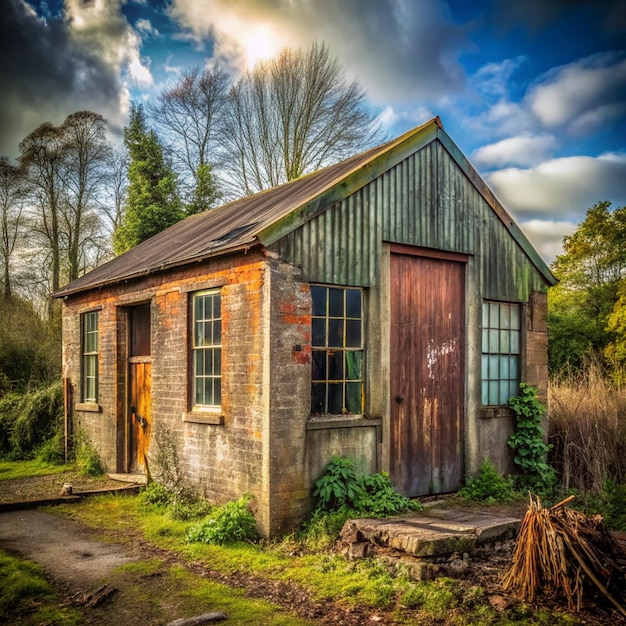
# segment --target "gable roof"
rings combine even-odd
[[[203,213],[188,217],[72,282],[53,293],[55,298],[128,280],[260,244],[270,245],[335,202],[346,197],[430,142],[439,139],[497,215],[549,284],[555,284],[555,279],[546,264],[476,171],[443,129],[440,119],[436,117],[393,140],[336,164],[265,191],[239,199]]]

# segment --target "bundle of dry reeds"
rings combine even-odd
[[[604,527],[600,516],[588,517],[581,513],[564,506],[572,500],[573,496],[548,509],[543,507],[539,499],[531,496],[530,505],[522,522],[513,554],[511,567],[504,577],[503,584],[505,590],[517,593],[525,601],[532,602],[539,591],[551,597],[566,596],[569,609],[580,610],[584,592],[599,591],[619,612],[626,616],[626,556],[613,537]]]

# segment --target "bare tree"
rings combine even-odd
[[[40,235],[44,240],[49,257],[50,277],[50,288],[53,292],[60,287],[61,273],[61,249],[60,216],[62,197],[62,183],[59,175],[63,157],[63,143],[61,130],[47,121],[29,134],[20,144],[20,163],[27,173],[32,201],[37,214],[32,223],[32,231],[34,235]],[[51,319],[53,315],[53,302],[49,298],[48,307],[48,314]]]
[[[91,250],[99,247],[102,233],[102,223],[96,210],[99,196],[103,191],[108,175],[107,169],[112,151],[105,135],[106,120],[100,115],[89,111],[81,111],[68,115],[61,127],[63,139],[63,162],[60,172],[64,188],[64,199],[62,215],[63,225],[63,238],[65,246],[65,260],[67,267],[67,281],[73,280],[92,266],[89,260]]]
[[[283,49],[276,58],[260,63],[243,75],[230,91],[227,123],[224,136],[228,176],[240,194],[250,194],[288,181],[353,155],[381,139],[380,129],[367,105],[365,94],[357,81],[348,81],[341,67],[324,44],[314,44],[308,49]]]
[[[229,84],[229,76],[218,67],[201,69],[196,67],[183,73],[177,83],[165,90],[159,95],[157,104],[150,107],[149,112],[171,148],[174,165],[185,188],[187,213],[196,213],[212,208],[219,196],[213,173],[217,165],[219,140],[223,129],[223,120]]]
[[[11,164],[7,157],[3,156],[0,159],[0,257],[3,267],[3,295],[5,299],[12,299],[12,274],[11,270],[12,260],[19,238],[22,234],[24,201],[26,193],[25,180],[22,170]]]

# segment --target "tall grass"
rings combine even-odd
[[[551,381],[549,405],[549,440],[553,445],[551,460],[558,472],[565,490],[575,489],[585,492],[600,493],[608,480],[620,484],[626,483],[626,385],[614,382],[607,378],[600,365],[592,362],[582,374],[561,376]]]

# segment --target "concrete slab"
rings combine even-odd
[[[455,553],[462,554],[466,552],[471,553],[475,548],[490,543],[515,537],[521,523],[520,519],[487,514],[447,509],[429,509],[427,513],[418,513],[386,519],[367,518],[348,521],[342,531],[342,537],[349,543],[368,541],[376,545],[395,549],[417,557],[445,557]]]

